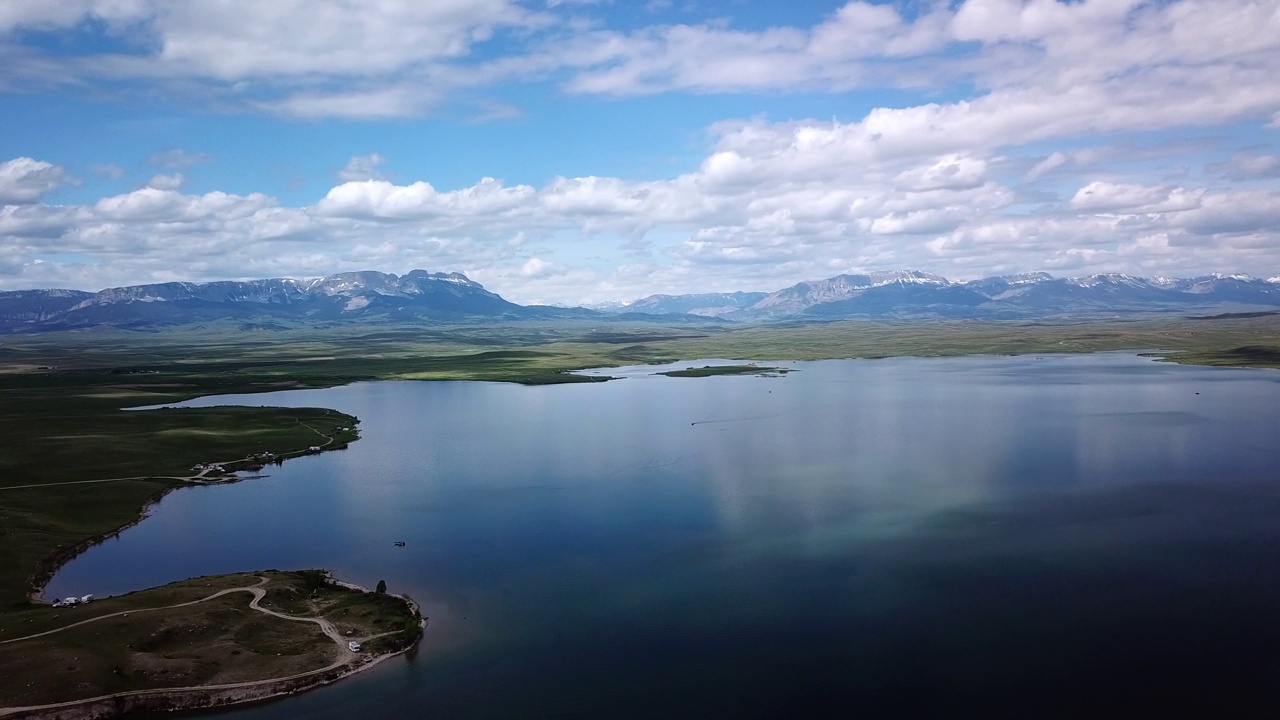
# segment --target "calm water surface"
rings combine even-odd
[[[325,567],[366,586],[381,581],[420,600],[431,622],[419,651],[349,680],[289,700],[215,714],[219,718],[792,717],[948,716],[998,713],[1075,716],[1266,701],[1280,673],[1280,481],[1276,474],[1280,429],[1280,372],[1176,367],[1126,355],[800,362],[788,377],[665,378],[649,367],[607,372],[626,379],[602,384],[533,387],[471,382],[365,383],[325,390],[204,398],[190,405],[239,404],[331,407],[361,417],[362,439],[345,450],[289,461],[262,480],[173,492],[146,521],[70,563],[52,580],[49,595],[122,593],[196,575],[269,568]]]

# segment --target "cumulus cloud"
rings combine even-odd
[[[909,69],[883,64],[872,67],[867,60],[908,59],[942,51],[948,42],[948,15],[942,11],[929,13],[909,22],[893,6],[850,1],[827,20],[811,28],[775,28],[751,33],[713,25],[674,25],[645,28],[631,33],[600,32],[563,51],[562,62],[582,68],[566,85],[571,92],[629,95],[677,89],[715,92],[804,87],[841,89],[882,83],[891,76],[890,83],[917,84]]]
[[[20,204],[38,202],[45,195],[71,180],[60,166],[26,157],[20,157],[0,164],[0,204]]]
[[[374,180],[347,182],[333,188],[314,206],[314,215],[329,217],[395,220],[436,218],[448,223],[466,218],[491,220],[506,213],[527,209],[526,201],[535,195],[534,188],[524,185],[508,188],[494,178],[485,178],[473,186],[460,190],[441,193],[428,183],[420,181],[407,186],[398,186],[386,181]]]
[[[993,93],[1031,86],[1046,89],[1045,100],[1086,83],[1112,97],[1149,91],[1196,90],[1227,74],[1255,74],[1256,69],[1276,69],[1280,18],[1275,0],[1183,0],[1172,2],[1133,0],[1090,0],[1068,3],[1057,0],[967,0],[950,9],[940,5],[909,20],[891,6],[852,1],[813,28],[780,28],[747,33],[713,25],[680,25],[645,28],[627,34],[602,31],[561,51],[562,62],[581,68],[567,85],[572,92],[638,94],[678,89],[711,92],[804,87],[835,90],[871,86],[928,86],[951,80],[968,80]],[[946,59],[922,65],[920,58]]]
[[[69,29],[90,19],[136,42],[131,52],[72,58],[55,57],[18,41],[10,75],[36,82],[112,83],[130,79],[204,89],[218,105],[302,117],[374,118],[423,114],[470,88],[489,88],[504,82],[555,80],[574,93],[632,95],[660,92],[841,91],[866,87],[944,88],[954,81],[970,84],[1028,124],[1043,125],[1048,135],[1076,132],[1086,117],[1100,127],[1169,125],[1163,114],[1144,113],[1142,105],[1163,96],[1180,123],[1207,112],[1207,119],[1280,116],[1273,79],[1280,59],[1280,0],[973,0],[921,4],[923,11],[904,14],[897,5],[851,0],[815,25],[745,31],[726,23],[654,25],[624,31],[570,23],[574,3],[551,4],[543,11],[513,0],[446,0],[422,4],[385,0],[355,4],[335,0],[230,0],[218,3],[173,3],[160,0],[41,2],[22,0],[0,9],[0,31]],[[490,41],[499,35],[507,41],[500,49]],[[299,23],[297,17],[317,17],[323,21]],[[1250,88],[1257,97],[1228,89]]]
[[[521,266],[520,272],[520,276],[527,279],[542,278],[549,277],[560,273],[556,265],[547,261],[535,257],[530,259]]]
[[[308,3],[308,13],[328,14],[334,22],[296,27],[297,0],[275,3],[85,2],[17,2],[0,9],[0,29],[72,27],[87,18],[133,26],[149,43],[131,55],[92,58],[67,71],[83,83],[143,78],[214,88],[224,106],[301,117],[383,117],[421,114],[470,88],[552,79],[572,93],[630,96],[661,92],[830,91],[889,86],[943,90],[929,99],[873,109],[853,120],[731,120],[715,125],[703,158],[670,177],[631,179],[603,176],[556,177],[536,187],[486,177],[469,187],[444,192],[424,180],[393,182],[381,174],[381,155],[354,156],[336,175],[338,183],[307,207],[286,207],[267,195],[182,194],[180,175],[187,153],[153,163],[169,171],[135,192],[68,207],[39,204],[44,195],[68,180],[62,168],[24,157],[0,165],[0,250],[12,281],[81,271],[42,258],[67,252],[110,261],[122,282],[184,269],[184,279],[421,266],[468,271],[519,299],[576,300],[662,291],[765,288],[860,268],[914,267],[962,277],[1025,270],[1193,273],[1230,267],[1280,275],[1280,199],[1266,182],[1280,176],[1280,161],[1270,148],[1238,152],[1212,143],[1176,150],[1206,170],[1173,176],[1165,158],[1107,140],[1105,134],[1275,123],[1280,111],[1280,0],[970,0],[920,4],[909,14],[900,5],[851,1],[813,26],[744,31],[729,22],[614,29],[550,23],[566,6],[539,11],[513,0],[367,3],[359,9],[333,0]],[[474,52],[496,34],[519,32],[504,52]],[[590,269],[582,258],[587,242],[603,260]]]
[[[537,25],[538,17],[509,0],[438,0],[428,3],[407,3],[396,0],[376,0],[357,4],[336,0],[277,0],[268,4],[250,0],[226,0],[215,4],[138,0],[125,1],[75,0],[53,3],[36,0],[9,0],[0,12],[0,30],[72,28],[87,20],[130,25],[149,34],[155,49],[153,56],[106,58],[119,64],[107,70],[141,72],[158,64],[184,74],[235,80],[249,77],[311,74],[368,75],[398,70],[418,60],[465,55],[471,44],[489,37],[497,27]],[[299,22],[299,18],[316,18],[315,22]]]
[[[13,75],[38,83],[59,85],[70,78],[107,87],[121,80],[138,80],[190,90],[202,88],[224,107],[235,106],[303,117],[374,117],[421,112],[435,94],[422,88],[455,86],[447,67],[501,31],[526,31],[548,25],[551,18],[515,0],[434,0],[430,2],[318,0],[226,0],[217,3],[173,2],[166,0],[73,0],[66,2],[11,0],[0,6],[0,38],[23,51],[13,55]],[[92,31],[98,27],[129,48],[124,52],[59,57],[21,39],[20,31]]]
[[[50,250],[103,260],[102,274],[133,283],[181,267],[187,280],[371,268],[401,271],[417,266],[470,272],[515,299],[572,302],[654,292],[773,287],[855,269],[911,267],[962,277],[1023,270],[1195,273],[1230,267],[1274,274],[1280,267],[1280,199],[1275,192],[1096,179],[1064,191],[1057,204],[1014,213],[1020,169],[1005,164],[999,151],[932,154],[880,147],[861,128],[832,123],[744,124],[725,130],[696,170],[667,179],[631,180],[609,177],[559,177],[539,187],[484,178],[469,187],[443,192],[424,181],[353,180],[336,185],[310,207],[288,207],[263,194],[183,194],[171,181],[79,206],[11,205],[0,214],[0,248],[27,263],[4,283],[29,284],[37,273],[70,281],[79,270],[52,262],[30,265]],[[579,265],[583,242],[618,261],[614,271]],[[645,262],[620,262],[641,240],[651,253]]]

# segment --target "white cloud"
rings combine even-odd
[[[181,189],[185,184],[185,179],[182,173],[175,173],[171,174],[158,174],[154,176],[147,182],[146,187],[159,190],[170,191],[175,191]]]
[[[1150,92],[1203,93],[1204,88],[1228,75],[1253,76],[1262,68],[1273,72],[1280,63],[1280,14],[1276,0],[1176,0],[1092,0],[1069,3],[1052,0],[966,0],[951,11],[941,5],[909,21],[889,5],[850,2],[825,21],[809,29],[781,28],[749,33],[711,25],[648,27],[628,34],[601,31],[560,49],[557,59],[566,66],[581,68],[567,85],[571,92],[637,94],[674,90],[709,92],[807,88],[835,90],[872,86],[938,86],[954,80],[968,80],[998,96],[1017,96],[1016,90],[1036,87],[1046,91],[1040,99],[1052,103],[1056,95],[1076,90],[1076,103],[1092,95],[1113,99]],[[1275,113],[1274,94],[1250,113]]]
[[[1227,235],[1242,234],[1261,241],[1266,249],[1274,251],[1280,244],[1280,190],[1251,190],[1210,195],[1205,197],[1201,206],[1180,216],[1175,224],[1179,229],[1196,236],[1211,236],[1220,238]]]
[[[839,90],[872,85],[956,89],[956,80],[978,89],[962,99],[874,108],[857,121],[729,121],[715,125],[704,158],[671,178],[556,177],[538,187],[485,177],[472,186],[443,192],[426,181],[388,181],[379,154],[352,157],[326,194],[308,207],[285,207],[266,195],[182,194],[180,173],[159,175],[143,190],[64,208],[39,204],[44,195],[69,180],[62,168],[26,157],[0,164],[0,251],[11,285],[83,272],[45,258],[76,252],[121,282],[185,272],[183,279],[424,267],[470,271],[514,298],[571,301],[654,292],[773,287],[856,268],[913,267],[961,277],[1032,269],[1190,273],[1235,267],[1266,275],[1280,274],[1280,203],[1272,184],[1280,165],[1267,143],[1232,156],[1224,141],[1171,151],[1207,171],[1173,176],[1165,150],[1135,148],[1098,135],[1271,123],[1280,113],[1280,0],[1081,0],[982,0],[924,5],[929,12],[909,18],[888,4],[849,3],[816,26],[744,32],[723,24],[661,26],[625,32],[548,27],[546,16],[502,0],[367,4],[359,21],[347,5],[321,1],[310,12],[334,16],[270,47],[264,37],[282,26],[278,6],[118,3],[112,22],[134,20],[157,41],[153,55],[96,59],[90,74],[235,84],[239,106],[302,117],[385,117],[424,113],[470,86],[558,77],[571,92],[629,95],[657,92]],[[2,28],[69,26],[106,6],[86,2],[60,9],[22,2],[0,11]],[[470,54],[487,36],[519,28],[521,52],[474,61]],[[156,165],[183,170],[196,155],[176,152]],[[212,15],[220,9],[245,9],[245,15]],[[432,36],[443,44],[409,47]]]
[[[895,180],[898,185],[907,189],[917,191],[940,190],[965,190],[982,186],[986,182],[987,164],[983,159],[952,154],[944,157],[928,167],[916,168],[901,173]]]
[[[269,4],[252,0],[224,0],[218,3],[172,2],[165,0],[66,0],[57,3],[39,0],[9,0],[0,9],[0,30],[69,28],[89,19],[129,25],[148,35],[155,54],[140,56],[105,56],[114,65],[103,70],[109,73],[177,74],[226,80],[321,74],[344,76],[367,76],[397,71],[419,61],[465,55],[474,43],[488,38],[497,28],[534,26],[543,20],[510,0],[434,0],[428,3],[377,0],[353,4],[342,0],[275,0]]]
[[[1059,151],[1056,151],[1038,162],[1025,174],[1025,179],[1029,181],[1033,181],[1068,164],[1069,160],[1067,155]]]
[[[884,122],[933,145],[927,152],[962,151],[976,135],[994,142],[1019,142],[1117,130],[1148,129],[1280,117],[1280,87],[1272,81],[1280,69],[1280,0],[966,0],[952,4],[925,3],[923,12],[907,15],[891,4],[850,1],[815,26],[742,31],[724,24],[660,25],[629,30],[582,29],[562,17],[568,7],[534,10],[515,0],[442,0],[425,4],[383,0],[354,4],[338,0],[230,0],[218,3],[180,3],[157,0],[79,0],[57,3],[13,0],[0,11],[0,42],[7,30],[69,28],[93,18],[135,44],[133,52],[60,58],[10,40],[10,83],[39,82],[62,88],[96,83],[108,91],[120,80],[137,80],[159,89],[180,88],[184,95],[203,92],[213,107],[309,118],[371,119],[422,115],[453,101],[477,102],[471,90],[511,82],[558,80],[569,92],[620,95],[662,92],[841,91],[864,87],[947,88],[960,81],[979,90],[969,101],[887,110]]]
[[[1080,188],[1070,201],[1070,205],[1074,210],[1107,213],[1121,211],[1135,213],[1170,212],[1190,210],[1198,206],[1204,192],[1180,188],[1152,187],[1135,184],[1119,184],[1097,181]]]
[[[441,193],[428,183],[420,181],[407,186],[397,186],[387,181],[375,180],[346,182],[331,189],[314,208],[315,215],[324,217],[399,220],[419,218],[438,218],[448,222],[463,218],[492,220],[506,213],[530,208],[526,202],[535,195],[534,188],[527,186],[504,187],[502,183],[492,178],[484,178],[474,186],[461,190]]]
[[[0,164],[0,204],[20,204],[38,202],[46,194],[69,182],[70,178],[60,166],[26,157],[20,157]]]
[[[1261,154],[1250,152],[1242,152],[1235,155],[1227,162],[1213,164],[1208,168],[1210,172],[1221,174],[1233,180],[1254,180],[1274,178],[1280,178],[1280,157],[1273,155]]]
[[[19,27],[37,29],[54,29],[72,26],[80,21],[95,6],[95,0],[62,0],[58,2],[49,2],[45,0],[8,0],[0,6],[0,32],[7,32]]]
[[[385,179],[378,168],[385,163],[385,158],[376,152],[366,155],[351,157],[344,167],[336,172],[337,179],[343,182],[350,182]]]
[[[630,180],[608,177],[555,178],[539,188],[486,178],[469,187],[444,192],[423,181],[399,185],[383,179],[340,182],[310,207],[285,207],[266,195],[182,194],[172,186],[150,187],[80,206],[13,205],[0,214],[0,247],[23,268],[3,283],[25,286],[41,276],[66,285],[81,271],[53,262],[31,265],[46,252],[71,253],[100,260],[100,275],[131,283],[183,268],[183,279],[310,274],[365,268],[402,271],[415,267],[468,271],[516,300],[579,301],[653,292],[774,287],[854,269],[912,267],[960,277],[1033,269],[1189,273],[1236,267],[1273,276],[1280,268],[1280,198],[1273,192],[1158,184],[1139,178],[1084,181],[1034,212],[1012,212],[1021,165],[1007,163],[999,149],[932,153],[871,138],[866,123],[753,123],[727,127],[698,169],[666,180]],[[617,271],[596,270],[582,265],[586,252],[613,258]],[[650,253],[644,262],[621,261],[640,248]]]
[[[520,270],[520,276],[527,279],[543,278],[558,274],[557,268],[554,264],[536,257],[534,257],[525,262]]]
[[[421,113],[441,91],[458,85],[448,68],[501,31],[526,31],[550,24],[550,17],[515,0],[435,0],[431,2],[319,0],[225,0],[217,3],[158,0],[8,0],[0,6],[0,40],[23,51],[10,56],[12,76],[47,85],[99,83],[104,89],[121,80],[138,80],[164,87],[181,87],[184,95],[200,88],[223,108],[249,108],[299,117],[380,117]],[[90,29],[101,25],[116,43],[126,42],[128,51],[61,57],[24,44],[16,31]]]

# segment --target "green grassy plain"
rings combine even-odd
[[[347,325],[279,330],[243,330],[237,325],[179,328],[158,332],[100,330],[0,337],[0,610],[0,638],[59,621],[67,615],[31,603],[27,594],[86,544],[137,520],[146,504],[181,484],[196,463],[228,461],[267,451],[288,457],[324,443],[326,452],[356,440],[356,419],[327,409],[243,408],[169,409],[127,412],[120,408],[173,403],[203,395],[327,387],[363,380],[477,380],[539,384],[601,381],[607,379],[569,374],[571,370],[709,358],[731,358],[746,362],[885,357],[1073,353],[1120,350],[1153,352],[1175,363],[1280,368],[1280,316],[1202,318],[1165,317],[1067,322],[918,321],[890,322],[856,321],[768,326],[624,324],[600,321],[555,321],[463,326]],[[128,602],[159,605],[183,588],[168,587],[130,595]],[[206,678],[223,677],[213,666],[201,666]],[[291,599],[273,591],[267,601],[287,604]],[[199,655],[202,651],[188,646],[180,652]],[[135,479],[106,482],[83,482],[126,477]],[[199,622],[175,616],[173,623]]]

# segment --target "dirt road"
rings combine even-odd
[[[267,591],[263,588],[269,578],[261,577],[256,585],[220,590],[202,599],[168,606],[110,613],[55,629],[23,637],[0,641],[5,644],[38,638],[88,624],[123,615],[192,606],[232,593],[246,592],[254,596],[248,606],[259,612],[289,621],[314,623],[319,626],[320,630],[336,644],[339,652],[338,659],[327,667],[288,676],[226,684],[153,689],[123,692],[65,702],[34,706],[7,708],[0,708],[0,717],[52,710],[119,698],[182,693],[187,692],[231,690],[283,683],[331,672],[351,664],[361,656],[348,648],[347,642],[353,640],[364,642],[389,633],[360,638],[344,637],[332,623],[323,618],[302,617],[289,615],[261,607],[260,603]]]

